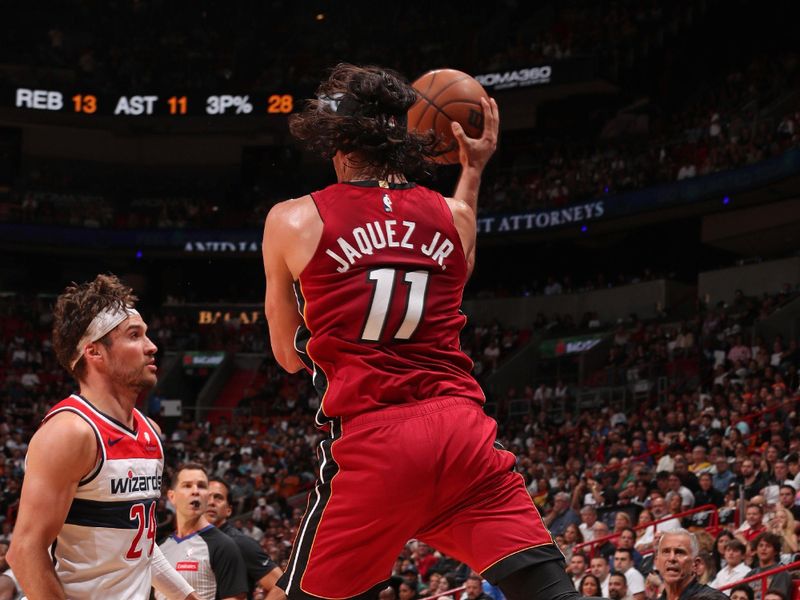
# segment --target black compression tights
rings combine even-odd
[[[584,600],[576,590],[570,578],[565,571],[565,567],[562,561],[552,560],[522,568],[499,581],[498,585],[508,600]]]

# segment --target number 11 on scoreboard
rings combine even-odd
[[[186,96],[182,96],[178,97],[174,96],[168,99],[167,101],[169,105],[169,112],[173,115],[178,114],[185,115],[187,111],[188,101]]]

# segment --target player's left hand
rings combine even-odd
[[[481,104],[483,109],[484,125],[483,132],[480,138],[472,138],[468,137],[459,123],[454,120],[451,124],[453,134],[459,146],[459,161],[463,168],[474,168],[482,171],[496,150],[499,128],[499,113],[496,101],[492,97],[488,101],[481,97]]]

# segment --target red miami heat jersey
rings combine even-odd
[[[55,570],[69,598],[75,600],[99,598],[140,600],[149,596],[151,584],[151,558],[155,545],[157,500],[160,496],[164,454],[159,437],[146,418],[134,408],[134,428],[130,429],[97,409],[81,396],[72,395],[54,406],[45,417],[43,422],[62,412],[71,412],[83,418],[95,433],[99,450],[96,467],[79,484],[64,524],[51,550]]]
[[[459,335],[467,319],[459,310],[468,273],[463,248],[448,205],[441,195],[417,184],[340,183],[311,194],[324,225],[316,252],[294,286],[304,323],[298,330],[295,347],[311,372],[322,401],[317,418],[319,425],[332,418],[355,416],[384,407],[446,397],[466,397],[483,404],[485,396],[471,374],[472,362],[460,349]]]

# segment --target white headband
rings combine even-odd
[[[70,367],[73,371],[83,354],[83,349],[88,344],[98,341],[130,316],[139,315],[138,311],[131,307],[125,307],[121,308],[107,308],[99,312],[90,323],[77,345],[77,357],[71,362]]]

